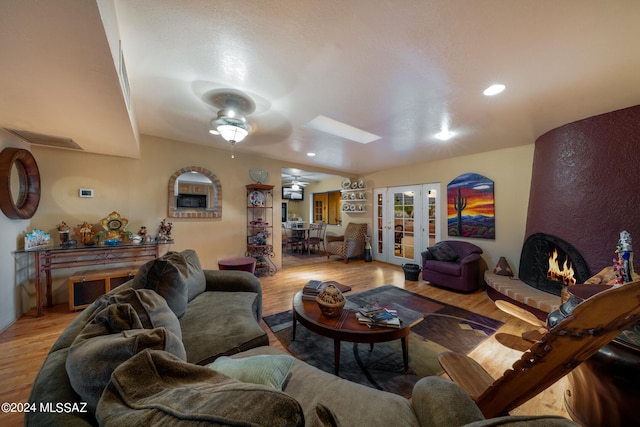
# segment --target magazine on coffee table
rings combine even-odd
[[[365,324],[370,327],[384,327],[401,328],[402,320],[398,316],[397,310],[383,309],[383,311],[379,312],[369,315],[363,314],[361,310],[355,313],[357,319],[359,323]]]
[[[356,319],[361,323],[370,327],[371,328],[379,326],[383,326],[389,328],[400,328],[402,324],[402,320],[398,316],[398,312],[395,310],[391,310],[385,309],[383,312],[374,314],[370,316],[365,315],[358,311],[356,313]]]

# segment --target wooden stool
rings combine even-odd
[[[239,257],[235,258],[230,258],[222,259],[218,261],[219,270],[240,270],[249,272],[253,274],[255,271],[256,262],[256,258],[250,257]]]

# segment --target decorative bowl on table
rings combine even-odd
[[[334,284],[328,284],[320,293],[316,298],[316,301],[322,313],[328,317],[335,317],[341,314],[345,304],[345,299],[340,290]]]
[[[120,239],[105,239],[104,242],[105,245],[110,246],[115,246],[119,244],[120,243]]]

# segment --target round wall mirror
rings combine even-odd
[[[13,219],[27,219],[32,217],[35,213],[39,204],[41,191],[39,170],[35,159],[28,150],[16,148],[5,148],[0,154],[0,178],[2,181],[0,184],[0,208],[7,217]]]

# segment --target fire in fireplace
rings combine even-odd
[[[557,237],[543,233],[535,233],[528,237],[523,246],[519,269],[519,278],[530,286],[555,295],[561,295],[563,287],[577,283],[584,283],[591,275],[585,260],[577,250],[569,243]]]
[[[554,247],[553,253],[549,257],[549,266],[547,272],[547,278],[553,281],[561,282],[564,286],[570,286],[576,283],[574,270],[570,261],[569,257],[565,257],[562,269],[560,269],[560,263],[558,260],[558,249]]]

